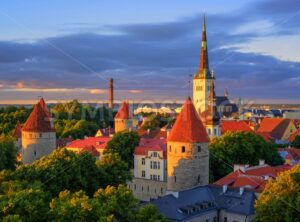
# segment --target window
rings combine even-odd
[[[176,176],[174,176],[174,181],[176,184]]]
[[[224,217],[224,222],[227,222],[227,217]]]
[[[158,169],[160,169],[160,162],[156,162],[158,163]]]
[[[196,91],[202,91],[203,87],[201,86],[196,86]]]
[[[36,158],[36,151],[34,151],[34,155]]]
[[[200,183],[200,176],[199,174],[197,179],[198,183]]]
[[[198,146],[198,152],[201,152],[201,146]]]
[[[149,193],[149,187],[148,185],[147,190]]]
[[[142,177],[145,177],[145,171],[143,169],[142,173]]]
[[[217,131],[218,130],[214,129],[214,135],[217,135]]]
[[[42,138],[42,133],[41,134],[40,132],[39,137]]]
[[[161,186],[161,194],[163,194],[163,188]]]
[[[208,129],[208,134],[211,135],[211,129]]]
[[[171,152],[172,151],[171,144],[169,147],[169,152]]]
[[[213,219],[214,222],[217,222],[217,218],[215,216]]]
[[[134,184],[134,188],[136,191],[136,184]]]
[[[143,192],[143,185],[141,189]]]
[[[185,146],[182,146],[182,153],[186,152],[185,151]]]
[[[160,180],[160,175],[157,175],[157,180]]]
[[[151,181],[153,179],[153,175],[151,173],[150,177]]]
[[[145,165],[145,158],[142,158],[142,165]]]
[[[206,219],[206,222],[209,222],[209,219]]]
[[[154,152],[153,155],[155,157],[157,157],[157,152]]]
[[[150,168],[152,169],[153,168],[153,164],[151,160],[150,162]]]

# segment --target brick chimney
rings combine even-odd
[[[109,94],[108,103],[108,107],[111,109],[113,109],[113,99],[114,101],[113,92],[113,80],[111,77],[109,80]]]

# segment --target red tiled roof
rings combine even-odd
[[[285,132],[287,128],[291,121],[290,119],[278,118],[264,118],[261,123],[259,128],[258,128],[257,132],[269,132],[272,137],[277,139],[281,139]]]
[[[33,110],[26,121],[22,129],[22,131],[31,132],[51,132],[56,131],[52,127],[51,125],[49,116],[45,113],[44,109],[41,107],[40,103],[38,103],[34,106]]]
[[[139,146],[135,148],[134,155],[143,155],[147,156],[148,152],[151,151],[158,151],[156,152],[162,151],[163,153],[163,158],[166,159],[167,157],[167,146],[166,139],[149,139],[141,138],[140,141]]]
[[[50,119],[51,116],[46,104],[43,98],[42,96],[39,102],[40,105],[45,112],[49,117]]]
[[[110,137],[90,137],[80,140],[75,140],[71,142],[71,143],[66,146],[66,148],[75,148],[82,149],[85,147],[89,146],[93,146],[97,149],[105,149],[107,144],[112,138]]]
[[[233,187],[245,187],[250,186],[251,189],[254,189],[260,191],[264,188],[267,182],[267,178],[270,177],[275,178],[279,175],[278,174],[284,171],[291,169],[291,166],[287,165],[276,166],[274,167],[268,165],[265,165],[261,166],[257,166],[246,168],[245,171],[237,170],[231,173],[217,181],[213,184],[220,185],[227,185]]]
[[[195,143],[208,142],[210,141],[205,128],[204,127],[202,122],[200,119],[190,98],[188,98],[185,102],[182,109],[180,114],[179,114],[173,127],[168,138],[168,141],[177,142],[184,142]]]
[[[100,155],[100,154],[97,150],[93,145],[89,146],[86,146],[81,149],[80,152],[87,152],[91,153],[94,157],[99,157]]]
[[[118,112],[115,117],[117,119],[128,119],[130,118],[130,114],[129,105],[127,102],[123,102]]]
[[[21,130],[22,130],[21,126],[19,121],[17,121],[13,135],[14,138],[21,138],[22,134]]]
[[[289,142],[293,142],[295,140],[296,136],[300,136],[300,129],[297,130],[289,136],[288,140]]]
[[[221,133],[224,134],[227,132],[234,132],[238,131],[247,132],[253,132],[253,131],[249,126],[246,121],[227,120],[226,120],[223,120],[221,123]]]
[[[270,142],[274,139],[270,134],[269,132],[256,132],[256,134],[261,136],[262,137],[263,137],[266,142]]]
[[[137,132],[140,138],[157,139],[165,138],[166,140],[167,136],[167,131],[163,129],[159,128],[155,128],[157,129],[149,130],[138,129]]]

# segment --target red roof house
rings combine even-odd
[[[221,133],[224,134],[227,132],[235,132],[239,131],[244,132],[253,132],[253,131],[247,123],[246,121],[230,120],[223,120],[221,123]]]
[[[166,139],[149,139],[141,138],[139,144],[139,146],[135,148],[134,155],[140,155],[147,156],[149,151],[151,151],[162,152],[163,154],[162,158],[165,159],[167,159],[167,144]]]

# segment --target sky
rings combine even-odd
[[[223,95],[227,88],[233,101],[240,98],[249,103],[299,103],[300,73],[300,0],[245,0],[241,1],[231,0],[184,0],[153,0],[149,1],[135,0],[91,0],[87,1],[73,0],[25,0],[0,0],[0,104],[15,103],[33,103],[42,95],[47,101],[58,102],[73,99],[89,102],[107,100],[108,79],[114,77],[116,100],[155,101],[181,101],[191,94],[191,76],[197,72],[199,64],[201,41],[201,30],[203,14],[206,14],[210,68],[214,70],[216,77],[216,87],[217,95]]]

